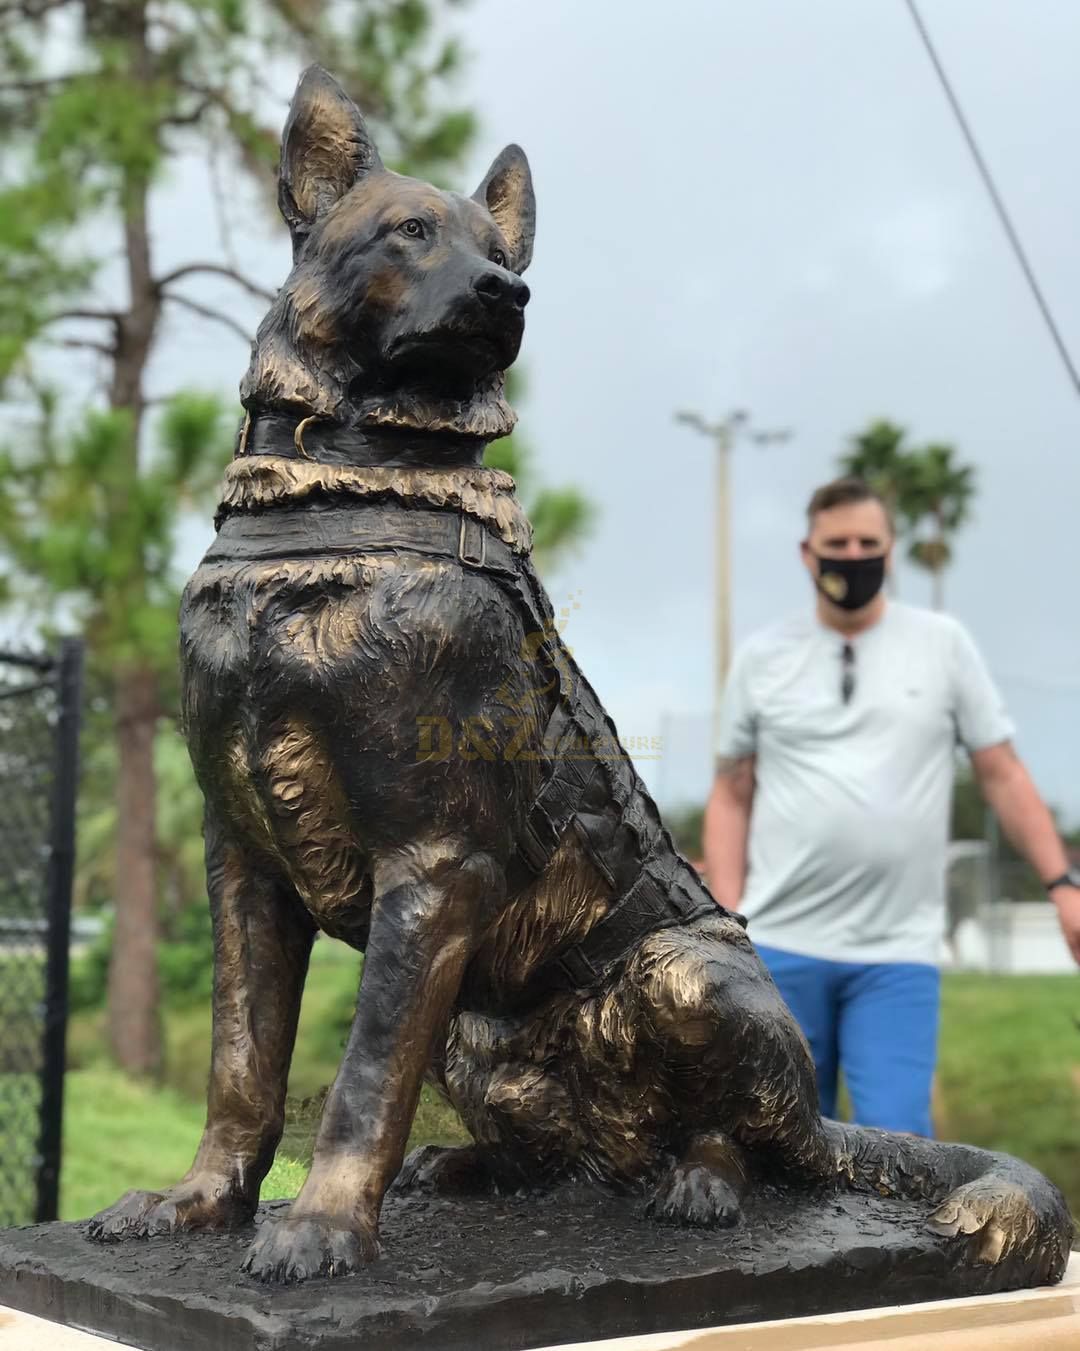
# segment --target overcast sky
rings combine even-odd
[[[667,735],[664,756],[640,767],[666,802],[700,795],[707,782],[711,657],[712,475],[706,443],[672,422],[676,407],[699,408],[711,416],[745,405],[762,425],[794,430],[785,446],[740,449],[735,470],[735,637],[812,600],[796,554],[805,500],[852,432],[879,415],[905,423],[915,438],[951,440],[979,470],[976,518],[960,539],[947,587],[947,606],[972,629],[1021,727],[1019,743],[1046,795],[1080,819],[1080,632],[1076,603],[1080,409],[1004,239],[901,0],[543,0],[476,0],[455,18],[471,55],[460,96],[477,107],[483,125],[466,188],[508,139],[526,147],[538,191],[539,227],[522,364],[529,380],[521,424],[547,482],[576,482],[600,508],[598,527],[585,549],[551,581],[555,602],[577,598],[565,636],[626,737]],[[1080,135],[1080,6],[1072,0],[923,0],[923,12],[1073,350],[1080,356],[1080,177],[1074,166]],[[240,341],[181,315],[154,374],[162,386],[192,380],[233,391],[247,361]],[[165,265],[217,250],[203,164],[193,161],[177,174],[155,224]],[[288,270],[285,239],[264,226],[241,260],[270,285]],[[903,572],[901,598],[927,604],[925,576]],[[235,303],[232,292],[211,282],[197,295]],[[185,543],[192,563],[208,538],[197,531]]]

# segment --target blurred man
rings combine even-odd
[[[1008,836],[1039,874],[1056,904],[1069,949],[1080,963],[1080,874],[1071,871],[1053,821],[1011,743],[1013,728],[971,637],[955,619],[888,600],[882,587],[892,563],[894,532],[885,503],[859,480],[843,479],[820,488],[810,501],[802,559],[816,589],[816,609],[771,626],[750,638],[736,653],[722,708],[717,775],[704,822],[708,882],[719,903],[747,914],[749,934],[806,1035],[816,1061],[823,1113],[835,1114],[838,1069],[842,1067],[858,1123],[928,1136],[939,1005],[938,962],[945,922],[945,865],[956,742],[969,751],[977,781]]]

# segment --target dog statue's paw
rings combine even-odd
[[[130,1190],[113,1205],[95,1215],[89,1222],[87,1236],[93,1241],[107,1243],[134,1238],[143,1239],[190,1229],[223,1229],[237,1227],[250,1222],[254,1212],[254,1204],[237,1195],[231,1179],[196,1178],[159,1192]]]
[[[492,1189],[492,1178],[481,1154],[475,1146],[451,1147],[425,1145],[413,1150],[406,1158],[391,1189],[399,1195],[421,1193],[448,1196],[455,1196],[475,1194]]]
[[[99,1242],[116,1242],[128,1238],[146,1238],[149,1234],[149,1217],[154,1210],[165,1202],[165,1194],[132,1190],[124,1194],[116,1203],[93,1216],[89,1223],[87,1235],[91,1240]]]
[[[701,1164],[676,1164],[660,1179],[646,1207],[647,1213],[659,1223],[698,1227],[731,1227],[737,1223],[740,1215],[739,1199],[733,1187],[715,1172]]]
[[[934,1233],[948,1237],[963,1235],[973,1238],[975,1261],[994,1264],[1031,1243],[1040,1228],[1039,1219],[1023,1189],[1013,1184],[989,1178],[974,1181],[954,1190],[927,1219],[927,1227]]]
[[[379,1244],[375,1234],[341,1227],[334,1217],[304,1216],[293,1218],[286,1217],[263,1222],[242,1265],[242,1271],[265,1283],[290,1284],[321,1276],[341,1276],[358,1270],[379,1256]]]

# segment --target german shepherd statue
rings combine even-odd
[[[574,1177],[639,1191],[656,1222],[711,1227],[736,1224],[745,1192],[763,1180],[804,1188],[842,1187],[924,1201],[931,1229],[964,1245],[963,1260],[1006,1265],[1013,1286],[1060,1279],[1073,1228],[1060,1192],[1032,1168],[1011,1157],[822,1120],[810,1052],[736,916],[720,908],[673,845],[599,701],[555,632],[551,605],[530,563],[530,530],[507,475],[482,466],[485,445],[513,428],[503,380],[522,340],[536,209],[527,159],[516,145],[503,150],[471,198],[387,171],[357,109],[322,69],[302,76],[283,133],[278,202],[293,235],[294,267],[259,329],[241,396],[247,413],[226,478],[216,540],[186,588],[181,613],[183,712],[190,753],[206,802],[206,859],[215,940],[212,1060],[205,1131],[188,1175],[162,1193],[130,1192],[90,1223],[95,1240],[249,1225],[283,1129],[288,1072],[311,945],[318,929],[366,953],[354,1022],[321,1118],[309,1176],[285,1217],[261,1224],[243,1266],[266,1283],[353,1272],[377,1256],[380,1209],[389,1186],[445,1191],[534,1186]],[[469,1148],[403,1154],[425,1074],[445,1093],[474,1139]]]

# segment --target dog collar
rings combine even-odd
[[[251,414],[247,412],[239,430],[236,447],[236,458],[266,455],[342,465],[427,468],[480,467],[487,442],[481,438],[380,427],[349,427],[323,414],[309,414],[302,417],[272,413]]]

